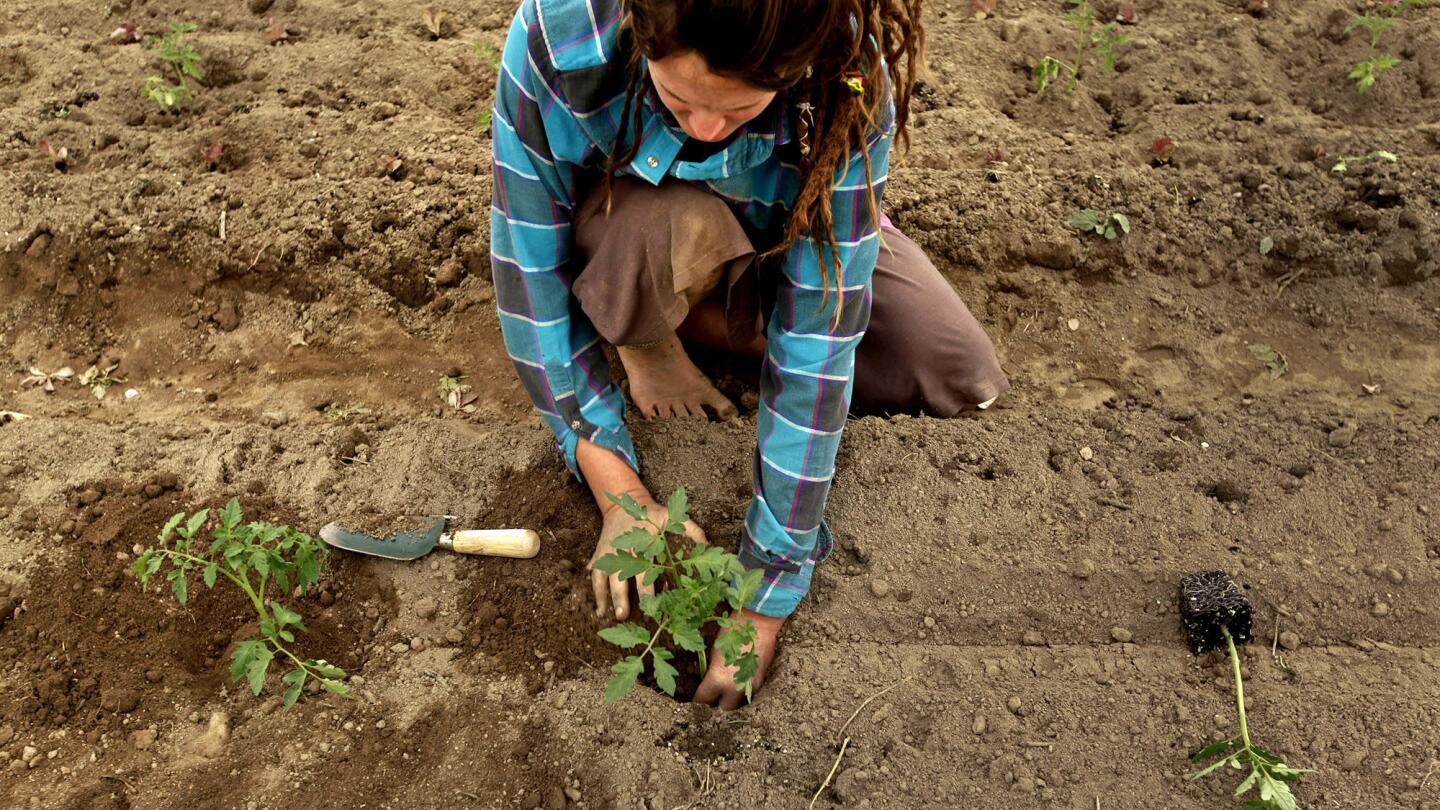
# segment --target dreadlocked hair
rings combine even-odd
[[[867,212],[878,228],[879,215],[867,145],[879,132],[888,99],[894,98],[894,137],[907,150],[909,103],[923,64],[925,36],[921,21],[923,0],[622,0],[621,53],[628,51],[626,88],[617,139],[608,156],[605,176],[607,207],[614,176],[633,161],[641,144],[641,106],[649,83],[644,61],[697,51],[711,71],[765,90],[788,91],[793,103],[810,103],[806,149],[799,158],[800,186],[780,242],[761,256],[780,254],[803,239],[814,239],[824,287],[823,308],[833,286],[839,299],[842,285],[831,201],[836,179],[857,152],[864,158]],[[861,92],[857,95],[845,79],[858,77]]]

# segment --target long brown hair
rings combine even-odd
[[[908,148],[908,107],[923,59],[924,37],[921,18],[922,0],[622,0],[624,15],[623,34],[631,42],[627,87],[616,142],[608,157],[606,189],[617,171],[630,163],[638,152],[641,128],[640,107],[647,77],[641,69],[641,57],[654,60],[690,51],[698,52],[712,72],[766,90],[784,91],[796,86],[798,97],[813,106],[806,136],[810,148],[800,158],[800,187],[781,242],[764,255],[779,254],[804,237],[815,239],[826,294],[839,261],[830,203],[835,177],[856,151],[864,155],[869,214],[879,221],[866,140],[879,126],[888,89],[894,98],[896,138]],[[857,96],[843,79],[859,75],[864,91]],[[837,289],[841,284],[838,265],[832,279]]]

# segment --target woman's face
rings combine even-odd
[[[697,52],[691,51],[648,62],[651,79],[661,100],[671,112],[687,135],[702,141],[721,141],[765,110],[777,93],[751,86],[735,79],[711,73],[703,58]]]

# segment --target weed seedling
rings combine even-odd
[[[476,408],[474,403],[478,400],[478,396],[472,392],[472,386],[462,381],[466,378],[458,372],[453,372],[440,378],[438,392],[441,399],[452,408],[469,413],[475,412]]]
[[[1374,9],[1352,19],[1344,30],[1347,34],[1358,27],[1364,29],[1368,35],[1367,57],[1353,66],[1347,76],[1356,83],[1357,93],[1364,94],[1373,86],[1381,74],[1399,65],[1401,60],[1391,55],[1379,53],[1380,38],[1394,26],[1396,16],[1408,7],[1424,5],[1425,0],[1378,0]]]
[[[161,37],[149,37],[161,60],[171,67],[176,81],[173,85],[164,75],[153,75],[146,77],[142,91],[142,96],[158,104],[165,111],[174,111],[188,103],[193,98],[188,79],[199,79],[202,75],[198,67],[200,55],[196,49],[182,40],[183,36],[196,30],[197,26],[192,23],[173,23],[170,32]]]
[[[109,36],[109,40],[113,43],[121,45],[140,42],[142,38],[138,26],[132,23],[124,22],[119,25]]]
[[[1392,152],[1381,150],[1376,150],[1362,156],[1341,156],[1330,170],[1334,173],[1343,173],[1347,171],[1350,165],[1370,161],[1382,161],[1392,163],[1398,162],[1398,156]]]
[[[654,629],[632,622],[605,628],[598,634],[605,640],[627,650],[644,646],[638,654],[632,654],[615,664],[604,695],[607,703],[617,702],[630,692],[649,658],[656,683],[669,695],[675,696],[677,669],[672,665],[673,651],[658,645],[665,634],[676,647],[697,654],[702,672],[707,668],[707,646],[701,634],[706,624],[716,623],[722,631],[715,644],[726,664],[737,668],[735,682],[750,696],[759,660],[750,649],[757,631],[752,621],[735,616],[756,595],[763,573],[760,569],[746,571],[736,555],[716,546],[671,544],[668,537],[684,538],[684,524],[688,519],[688,499],[682,487],[670,496],[665,520],[657,524],[630,496],[606,495],[628,515],[650,526],[636,528],[620,536],[614,543],[616,551],[595,561],[595,568],[625,580],[638,577],[644,585],[665,584],[663,592],[640,597],[640,610],[654,625]],[[729,607],[719,614],[722,604]]]
[[[1241,807],[1245,810],[1299,810],[1289,785],[1309,770],[1288,767],[1281,757],[1253,744],[1250,738],[1245,707],[1241,666],[1235,643],[1249,641],[1251,632],[1251,607],[1249,601],[1230,576],[1221,570],[1188,574],[1181,578],[1180,611],[1191,649],[1197,654],[1224,647],[1229,653],[1235,690],[1239,735],[1206,746],[1191,757],[1197,763],[1221,757],[1190,778],[1200,779],[1226,766],[1237,770],[1250,769],[1250,773],[1233,793],[1238,798],[1255,788],[1260,798],[1246,801]]]
[[[1071,62],[1065,62],[1047,55],[1035,66],[1034,73],[1037,96],[1043,96],[1048,88],[1064,71],[1070,74],[1065,93],[1072,95],[1088,48],[1093,49],[1100,57],[1102,70],[1108,72],[1114,70],[1115,48],[1130,42],[1130,38],[1118,32],[1118,22],[1114,21],[1097,27],[1096,14],[1090,0],[1068,0],[1073,8],[1062,17],[1075,28],[1075,51]]]
[[[1131,229],[1130,223],[1126,215],[1116,212],[1109,212],[1103,213],[1089,208],[1079,210],[1071,214],[1067,221],[1069,225],[1084,234],[1091,233],[1102,236],[1108,240],[1114,240],[1120,235],[1129,233]]]
[[[112,372],[119,366],[112,365],[102,370],[97,366],[92,366],[78,377],[77,382],[82,386],[89,388],[96,399],[103,400],[109,389],[113,384],[127,382],[123,379],[111,377]]]
[[[62,146],[58,147],[54,145],[45,138],[41,138],[36,143],[37,151],[48,158],[53,164],[56,169],[63,172],[68,167],[68,148]]]
[[[40,386],[47,393],[54,393],[56,383],[63,383],[74,376],[73,369],[67,366],[62,368],[55,372],[48,373],[37,367],[28,368],[28,375],[21,382],[21,388]]]
[[[322,659],[302,659],[288,647],[296,640],[293,630],[308,632],[300,615],[269,596],[269,590],[286,595],[293,587],[304,588],[316,584],[327,557],[326,547],[317,539],[292,528],[261,522],[245,522],[238,500],[232,499],[217,515],[218,523],[207,546],[201,531],[211,517],[209,508],[188,516],[182,512],[171,517],[158,536],[158,544],[142,551],[132,567],[144,589],[167,562],[170,566],[164,577],[181,606],[187,603],[190,573],[197,572],[208,589],[223,577],[241,590],[251,603],[259,619],[260,637],[236,643],[229,668],[232,683],[244,677],[253,695],[260,695],[270,663],[278,656],[294,665],[281,679],[286,686],[284,708],[293,707],[308,680],[313,678],[327,691],[344,696],[349,694],[345,671]]]

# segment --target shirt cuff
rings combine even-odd
[[[757,594],[745,607],[751,611],[773,618],[788,618],[795,610],[808,592],[816,563],[824,559],[829,555],[833,542],[829,527],[822,522],[819,529],[814,553],[800,565],[775,559],[752,542],[742,543],[739,558],[748,571],[758,568],[765,571]]]
[[[578,421],[572,425],[567,425],[560,421],[547,419],[556,438],[557,446],[561,453],[569,470],[580,482],[584,483],[584,477],[578,465],[577,456],[578,442],[582,437],[594,444],[612,451],[622,458],[634,471],[639,472],[638,457],[627,427],[622,424],[618,430],[609,430],[595,426],[583,421]]]

